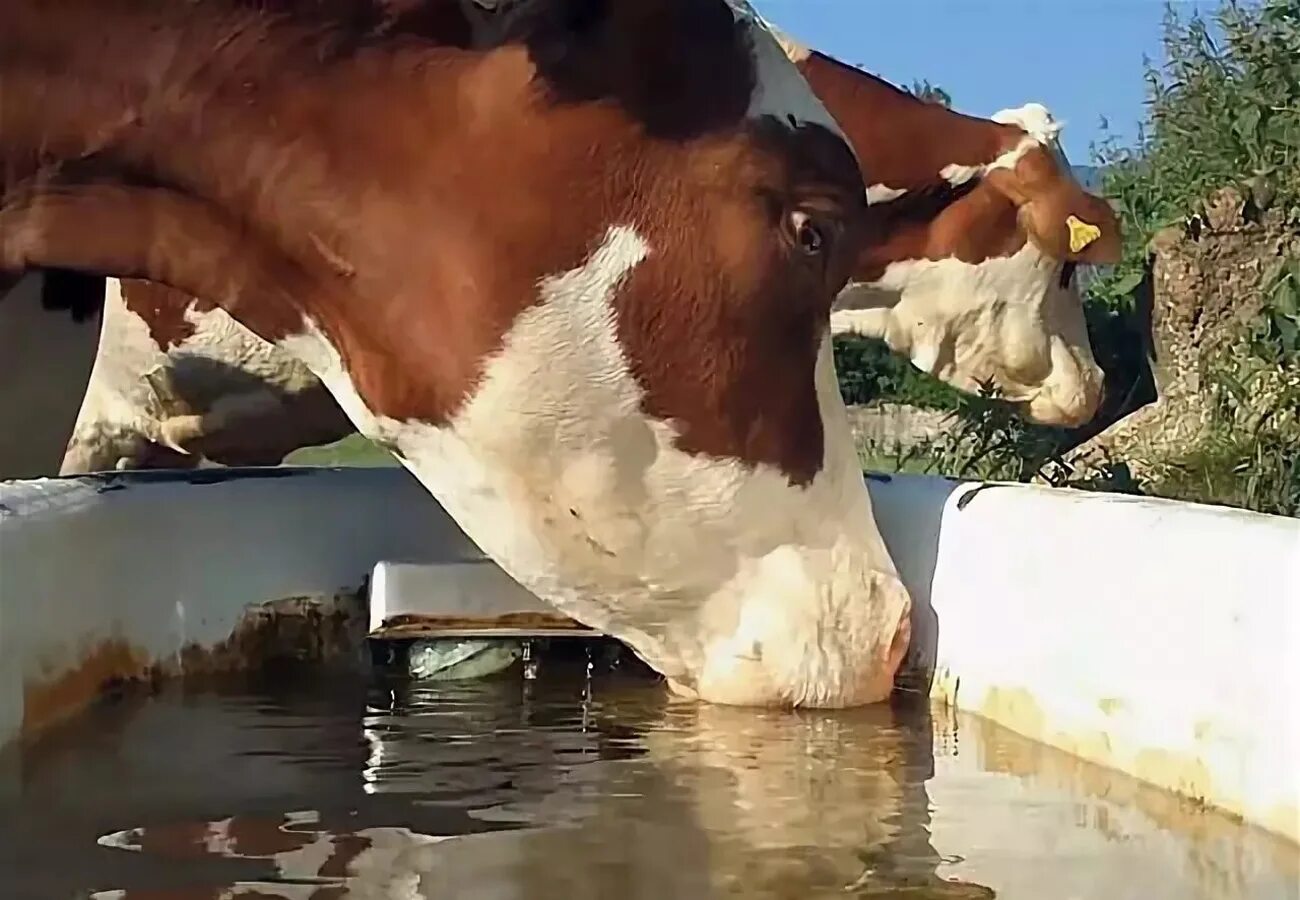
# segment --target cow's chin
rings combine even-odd
[[[991,385],[999,399],[1014,406],[1021,416],[1033,424],[1070,428],[1084,425],[1095,416],[1103,397],[1104,374],[1087,348],[1080,350],[1057,338],[1050,342],[1050,351],[1041,355],[1035,368],[1046,373],[1040,380],[1033,380],[1023,375],[1015,375],[1002,368],[980,370],[966,361],[976,355],[958,348],[960,363],[951,363],[934,374],[953,387],[974,396],[984,395],[986,385]],[[1004,352],[998,359],[1011,355]]]
[[[1081,427],[1093,419],[1102,401],[1104,376],[1100,368],[1092,364],[1080,365],[1072,358],[1057,361],[1048,377],[1037,384],[1029,385],[1002,383],[1002,396],[1014,404],[1025,419],[1039,425],[1069,428]]]
[[[506,529],[467,519],[466,530],[498,559],[511,576],[565,614],[624,641],[681,696],[712,703],[745,706],[839,708],[867,705],[887,699],[909,640],[910,598],[886,556],[864,551],[863,542],[847,537],[828,546],[781,544],[758,556],[743,553],[752,535],[735,534],[734,545],[715,530],[709,538],[718,560],[702,560],[701,554],[649,537],[642,552],[630,552],[624,569],[602,550],[615,542],[594,529],[578,542],[570,528],[536,518],[533,534],[522,534],[517,524]],[[535,555],[518,552],[525,544],[545,549]],[[721,570],[733,572],[723,583],[714,580]],[[512,521],[521,523],[523,510],[516,510]]]
[[[680,623],[672,632],[674,647],[694,645],[682,658],[698,658],[697,670],[669,680],[677,694],[723,705],[825,708],[844,708],[871,704],[887,699],[910,638],[909,599],[897,576],[861,565],[861,557],[848,550],[814,550],[786,546],[779,548],[753,564],[703,604],[698,628],[682,635]]]
[[[1104,373],[1093,360],[1091,353],[1070,346],[1063,341],[1053,341],[1051,350],[1052,364],[1051,374],[1034,392],[1025,405],[1025,413],[1033,422],[1068,427],[1080,427],[1092,420],[1101,404],[1104,393]]]

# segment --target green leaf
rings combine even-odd
[[[1300,313],[1300,282],[1292,274],[1280,280],[1274,291],[1272,299],[1272,306],[1278,312],[1289,317],[1294,317]]]
[[[1223,386],[1234,400],[1240,405],[1244,406],[1248,404],[1248,393],[1246,389],[1236,377],[1224,371],[1219,375]]]
[[[1261,110],[1259,106],[1247,105],[1237,114],[1233,127],[1234,131],[1245,141],[1253,141],[1257,135],[1261,117]]]
[[[1300,347],[1300,327],[1295,318],[1281,315],[1274,315],[1274,324],[1278,331],[1284,351],[1289,355],[1295,354]]]
[[[1118,278],[1109,286],[1108,290],[1112,293],[1118,295],[1127,295],[1131,293],[1139,286],[1143,279],[1145,273],[1140,269],[1136,269]]]

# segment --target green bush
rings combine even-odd
[[[1222,360],[1207,373],[1217,399],[1214,426],[1202,446],[1191,448],[1184,457],[1171,461],[1159,486],[1163,492],[1210,502],[1219,502],[1279,515],[1300,516],[1300,260],[1284,260],[1275,265],[1265,284],[1266,302],[1238,358]]]
[[[1115,202],[1125,233],[1124,261],[1092,286],[1091,295],[1113,307],[1124,308],[1141,279],[1147,244],[1157,230],[1192,216],[1211,193],[1224,186],[1239,186],[1256,206],[1284,208],[1288,222],[1300,224],[1300,0],[1270,0],[1249,5],[1226,0],[1210,21],[1195,13],[1183,18],[1171,4],[1165,9],[1164,44],[1167,61],[1163,69],[1146,62],[1148,115],[1134,146],[1126,146],[1110,135],[1093,152],[1103,168],[1103,192]]]
[[[1161,228],[1188,220],[1215,190],[1235,185],[1248,200],[1248,214],[1269,213],[1300,232],[1300,0],[1224,1],[1212,16],[1182,15],[1167,4],[1164,26],[1165,63],[1160,68],[1146,61],[1147,116],[1132,146],[1109,136],[1093,149],[1102,173],[1102,192],[1115,203],[1125,234],[1123,260],[1089,284],[1085,307],[1094,349],[1110,386],[1139,384],[1145,346],[1135,335],[1136,293],[1143,285],[1150,238]],[[1122,460],[1087,474],[1072,471],[1061,450],[1077,442],[1069,431],[1029,425],[994,398],[973,398],[935,387],[878,357],[880,350],[837,349],[837,358],[850,402],[892,400],[951,410],[954,427],[938,441],[894,455],[900,466],[962,477],[1020,481],[1037,480],[1104,490],[1145,491],[1186,499],[1229,504],[1286,515],[1300,515],[1300,261],[1280,261],[1267,285],[1267,307],[1238,353],[1214,365],[1205,375],[1219,407],[1209,438],[1167,463],[1157,483],[1137,483]]]
[[[941,381],[917,369],[906,359],[894,353],[881,340],[846,335],[836,337],[833,343],[834,357],[842,395],[846,403],[863,405],[883,401],[935,409],[954,409],[961,395]]]

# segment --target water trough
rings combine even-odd
[[[917,604],[914,648],[899,679],[899,690],[928,693],[935,703],[979,714],[1026,736],[1231,813],[1296,843],[1300,839],[1300,521],[1183,503],[1021,486],[970,484],[917,476],[871,476],[869,480],[880,527]],[[325,664],[360,664],[364,634],[388,638],[580,633],[501,573],[402,469],[281,469],[103,475],[0,483],[0,744],[28,740],[90,702],[108,682],[242,668],[276,655]]]

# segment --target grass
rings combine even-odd
[[[908,448],[898,447],[891,449],[875,444],[858,447],[859,463],[864,472],[884,474],[906,474],[929,475],[936,474],[933,461],[919,445]]]
[[[392,454],[358,434],[354,434],[331,444],[302,448],[288,455],[283,462],[287,465],[330,467],[395,467],[400,465]]]
[[[1275,433],[1256,435],[1215,432],[1199,445],[1164,463],[1160,476],[1151,487],[1150,493],[1171,498],[1234,507],[1288,517],[1300,516],[1300,467],[1295,464],[1296,452],[1291,435]]]
[[[284,465],[330,467],[395,467],[400,465],[390,453],[357,433],[334,443],[302,448],[288,455],[284,461]],[[859,458],[864,471],[926,474],[932,466],[921,454],[900,449],[891,452],[882,448],[859,448]]]

